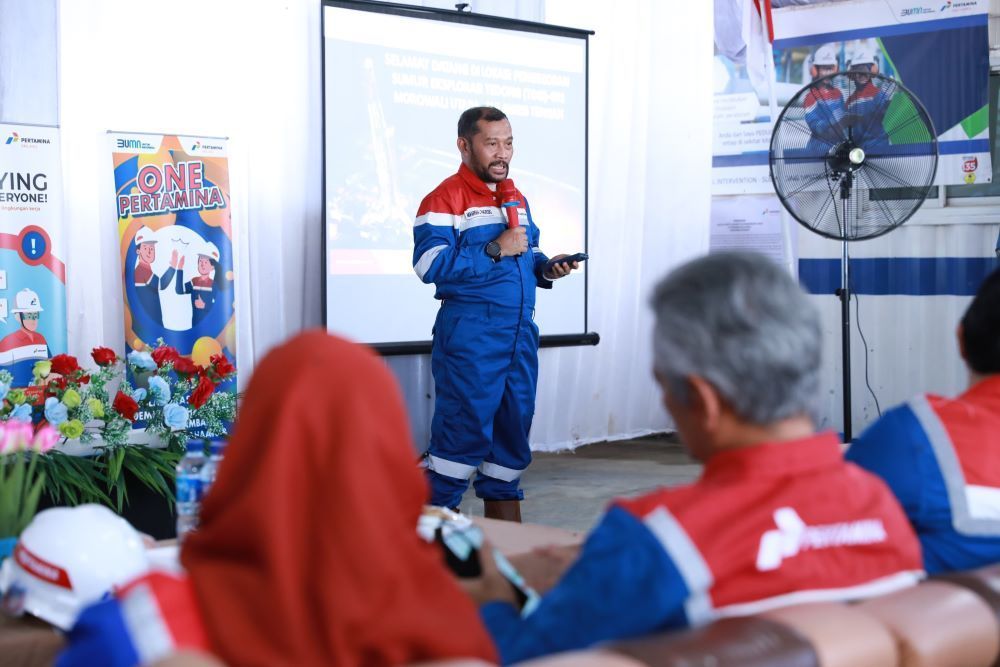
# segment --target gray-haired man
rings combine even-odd
[[[614,503],[583,545],[580,556],[532,614],[521,619],[491,560],[483,558],[484,576],[469,585],[505,663],[667,628],[701,624],[725,614],[746,614],[796,602],[856,598],[890,591],[916,582],[921,568],[919,545],[899,505],[879,479],[843,461],[838,440],[832,433],[816,434],[812,414],[819,387],[821,333],[817,311],[786,272],[762,256],[736,253],[707,256],[676,269],[656,287],[651,303],[655,312],[654,371],[684,444],[706,466],[700,479],[693,484]]]

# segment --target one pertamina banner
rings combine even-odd
[[[111,132],[124,302],[124,325],[127,351],[151,348],[161,339],[200,365],[209,365],[211,357],[220,353],[236,364],[236,332],[234,297],[233,235],[230,214],[230,193],[226,139],[205,137]]]

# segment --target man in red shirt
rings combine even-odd
[[[817,311],[789,274],[764,256],[746,253],[723,253],[696,260],[678,268],[657,285],[652,300],[656,321],[653,338],[654,372],[682,440],[693,456],[705,464],[701,477],[692,484],[614,502],[586,540],[576,561],[533,611],[522,617],[512,602],[512,593],[490,558],[482,557],[484,576],[468,586],[506,664],[536,656],[667,629],[699,625],[723,616],[742,615],[800,602],[854,599],[885,593],[915,583],[922,574],[919,544],[900,506],[882,480],[843,460],[836,434],[816,432],[813,414],[820,387],[821,328]]]

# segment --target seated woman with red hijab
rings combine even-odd
[[[203,504],[200,529],[187,537],[180,553],[186,576],[153,573],[125,587],[116,597],[85,610],[69,636],[70,645],[56,664],[62,667],[102,664],[117,667],[148,664],[181,650],[206,651],[230,665],[385,666],[452,657],[475,657],[495,661],[497,655],[472,603],[445,568],[439,550],[418,538],[415,525],[429,491],[415,463],[406,415],[396,382],[377,356],[367,349],[318,331],[301,334],[269,354],[254,372],[218,479]]]

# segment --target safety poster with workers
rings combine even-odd
[[[127,351],[149,349],[161,340],[201,365],[208,365],[212,356],[223,354],[236,365],[236,337],[233,252],[227,146],[225,138],[111,132],[111,137],[124,298],[124,322]]]
[[[62,209],[62,188],[60,162],[59,131],[56,127],[9,124],[0,124],[0,369],[12,373],[14,386],[26,386],[32,382],[32,368],[36,362],[67,351],[65,248],[61,217]]]
[[[847,72],[857,85],[850,98],[821,83],[816,100],[807,100],[807,124],[798,126],[821,144],[825,143],[823,125],[829,118],[836,125],[855,116],[865,117],[867,125],[897,136],[892,141],[909,138],[912,125],[902,125],[913,117],[904,95],[890,95],[886,89],[900,84],[924,104],[938,136],[940,154],[935,182],[939,185],[983,184],[991,181],[989,90],[990,69],[989,0],[968,0],[927,3],[910,0],[855,0],[850,3],[788,3],[772,12],[773,31],[766,33],[756,12],[743,3],[727,0],[715,3],[715,36],[712,194],[717,195],[772,193],[768,166],[772,109],[774,117],[806,85],[838,72]],[[774,89],[768,84],[771,74],[766,55],[773,56]],[[892,85],[875,75],[892,79]]]

